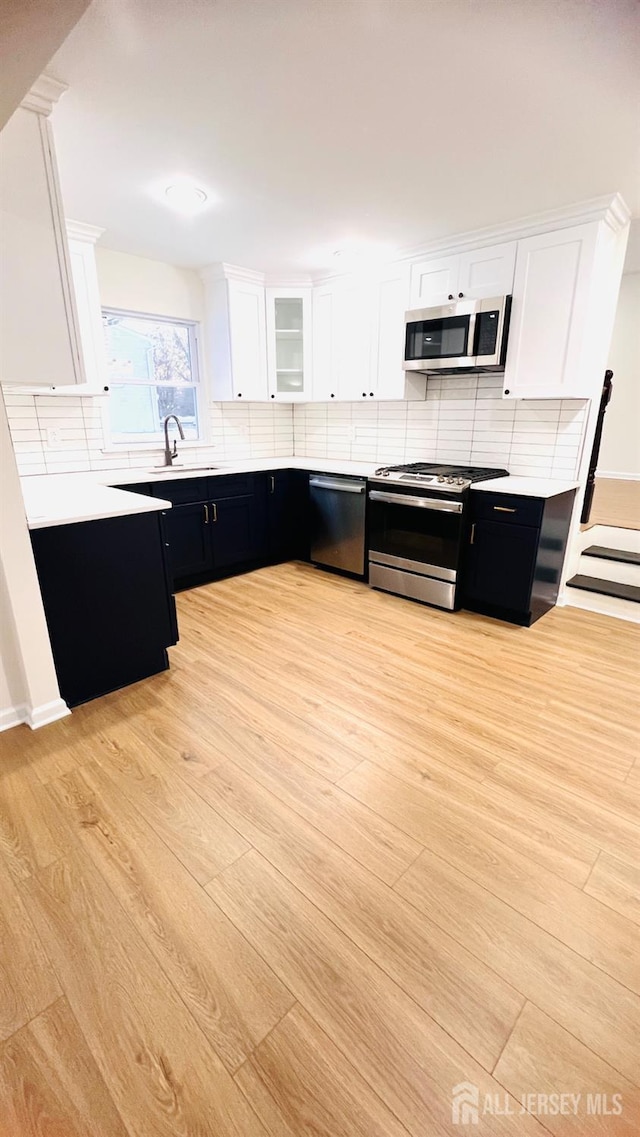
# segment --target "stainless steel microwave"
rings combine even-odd
[[[500,296],[478,300],[459,299],[441,306],[410,311],[405,314],[405,335],[404,370],[432,374],[467,371],[496,371],[504,369],[512,296]]]

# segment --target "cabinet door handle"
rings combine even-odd
[[[470,545],[473,545],[475,540],[475,533],[476,523],[474,522],[471,527],[470,540]]]
[[[275,477],[274,475],[270,475],[269,479],[270,485],[270,494],[274,494],[275,490]]]
[[[213,518],[213,522],[217,522],[218,518],[217,513],[217,505],[216,503],[212,503]]]
[[[209,508],[207,504],[204,504],[204,524],[207,525],[209,524]]]
[[[493,509],[496,511],[511,513],[516,513],[518,509],[514,508],[497,506],[493,506]]]

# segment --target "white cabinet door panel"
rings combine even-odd
[[[405,373],[403,369],[404,341],[404,318],[409,302],[409,274],[406,266],[400,266],[382,277],[377,286],[376,325],[374,340],[374,364],[373,371],[376,397],[380,399],[405,399]]]
[[[312,385],[313,401],[327,401],[338,397],[337,378],[335,367],[334,336],[334,286],[319,286],[313,290],[312,308],[313,316],[313,381]]]
[[[482,299],[489,297],[511,294],[514,280],[516,249],[517,243],[514,241],[461,254],[457,284],[457,292],[462,292],[465,298]]]
[[[84,378],[80,356],[65,244],[49,128],[46,118],[20,107],[0,133],[0,378],[4,383],[55,386],[82,382]]]
[[[518,244],[510,336],[504,377],[504,395],[511,398],[578,397],[583,393],[584,379],[580,373],[581,342],[585,329],[597,233],[597,225],[583,225],[528,238]]]
[[[410,306],[415,309],[436,306],[445,303],[449,297],[456,295],[458,290],[459,256],[454,255],[412,264],[411,273]]]
[[[263,286],[233,280],[228,282],[229,296],[229,312],[231,347],[231,358],[234,398],[249,401],[265,401],[268,397],[266,361],[265,295]]]
[[[359,281],[347,284],[342,282],[336,287],[334,298],[334,358],[337,377],[338,397],[342,400],[352,401],[370,398],[373,391],[373,384],[371,364],[372,314],[372,289]]]

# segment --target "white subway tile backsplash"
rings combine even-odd
[[[429,378],[424,402],[374,402],[298,404],[213,403],[208,406],[209,443],[183,451],[189,461],[210,462],[249,458],[281,458],[293,453],[314,459],[333,458],[385,464],[406,461],[446,461],[505,467],[515,474],[564,478],[575,472],[581,449],[587,403],[563,400],[503,401],[501,376],[471,375],[451,379]],[[103,399],[39,397],[11,394],[5,399],[20,471],[23,475],[67,470],[132,468],[141,469],[162,462],[162,448],[104,451]],[[60,441],[52,448],[47,443],[47,431],[60,431]]]
[[[16,446],[19,469],[22,475],[94,469],[144,468],[162,462],[162,446],[152,449],[106,450],[103,426],[103,400],[94,398],[17,395],[10,393],[5,399],[12,436]],[[212,403],[207,410],[210,422],[209,443],[184,451],[189,460],[207,462],[249,458],[254,455],[261,457],[283,457],[294,452],[293,411],[290,405]],[[61,439],[53,446],[48,446],[47,433],[50,429],[58,431]],[[326,409],[318,404],[319,418],[326,433]]]
[[[472,375],[451,379],[430,378],[427,382],[426,401],[420,402],[396,403],[297,405],[293,408],[295,453],[302,456],[372,460],[382,463],[423,460],[446,461],[505,467],[514,473],[563,477],[575,471],[582,439],[583,405],[560,400],[504,401],[501,396],[502,376]],[[337,430],[339,417],[351,430]],[[375,434],[375,459],[372,445]]]

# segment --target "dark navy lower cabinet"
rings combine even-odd
[[[155,512],[38,529],[30,533],[61,695],[71,707],[160,672],[169,666],[167,648],[177,642],[178,634],[174,602],[167,565],[163,521],[159,512]]]
[[[266,475],[267,485],[268,555],[271,562],[275,563],[295,559],[309,559],[308,514],[308,474],[304,471],[284,469],[271,471]]]
[[[554,606],[557,598],[566,548],[575,490],[546,499],[529,498],[474,490],[471,494],[469,539],[463,564],[462,603],[465,608],[527,627]]]
[[[209,521],[212,545],[213,567],[219,572],[263,559],[267,551],[266,530],[264,526],[264,508],[255,492],[251,494],[226,498],[218,498],[210,504],[210,516]]]
[[[303,471],[276,470],[272,472],[218,476],[205,479],[182,479],[171,484],[153,485],[154,496],[165,496],[173,502],[173,508],[163,514],[174,589],[179,591],[266,564],[308,556],[308,540],[306,532],[308,477]]]
[[[203,503],[193,503],[184,505],[175,505],[163,514],[165,530],[168,546],[168,558],[173,581],[210,571],[212,567],[212,556],[210,536],[205,520],[209,506]]]

